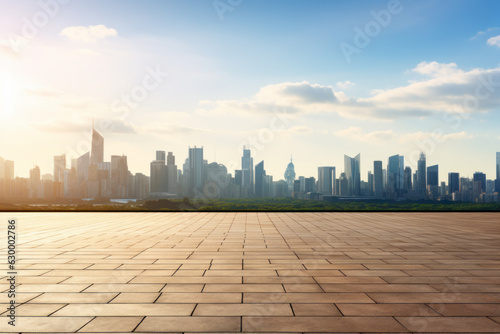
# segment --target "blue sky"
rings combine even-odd
[[[228,9],[220,16],[212,1],[67,1],[51,0],[14,2],[0,0],[0,74],[2,79],[0,108],[1,156],[16,162],[16,175],[25,177],[36,163],[44,173],[52,172],[52,155],[67,154],[68,160],[86,152],[92,117],[113,127],[102,131],[106,139],[105,156],[127,154],[131,171],[149,174],[149,163],[157,149],[175,152],[178,166],[183,163],[189,146],[204,146],[206,159],[226,164],[230,172],[239,167],[241,145],[253,146],[254,163],[264,159],[267,172],[280,180],[292,153],[298,175],[317,176],[317,166],[336,165],[338,174],[343,170],[343,154],[354,155],[361,152],[363,180],[376,159],[386,163],[389,155],[404,154],[407,164],[414,168],[412,156],[421,149],[428,153],[428,164],[439,163],[441,180],[446,180],[447,172],[457,171],[466,176],[479,169],[493,179],[495,151],[500,151],[499,114],[500,86],[484,87],[482,81],[500,82],[500,3],[496,1],[295,1],[219,0]],[[148,75],[158,69],[168,74],[142,98],[123,109],[122,96],[138,90]],[[356,47],[356,31],[370,32],[369,27],[377,28],[367,42],[347,59],[341,49],[342,44]],[[38,26],[34,35],[26,36],[26,21],[33,23],[47,12],[43,4],[52,4],[47,20]],[[376,22],[373,13],[392,13],[384,26]],[[467,110],[462,109],[464,102],[477,103]],[[19,138],[6,146],[6,138]]]

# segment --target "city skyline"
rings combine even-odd
[[[343,166],[343,155],[354,156],[360,152],[362,177],[373,168],[370,162],[398,154],[405,157],[405,163],[415,169],[419,153],[424,150],[429,164],[439,164],[440,170],[457,172],[471,177],[479,169],[492,178],[495,174],[495,158],[490,153],[500,151],[499,125],[500,85],[500,32],[497,15],[500,3],[493,1],[360,1],[356,3],[319,1],[312,4],[301,1],[242,1],[223,11],[208,0],[193,6],[186,2],[76,1],[51,0],[52,7],[33,1],[10,3],[0,15],[0,130],[3,138],[0,155],[16,163],[16,176],[27,177],[31,168],[38,164],[42,172],[52,170],[52,156],[66,154],[68,158],[77,158],[91,149],[88,125],[94,117],[96,127],[106,139],[105,161],[113,154],[129,156],[129,169],[149,174],[150,149],[173,151],[183,160],[186,147],[203,144],[206,156],[230,166],[239,164],[238,153],[246,144],[256,163],[264,160],[268,175],[280,175],[291,154],[295,157],[297,175],[316,175],[318,166]],[[447,181],[447,175],[440,174],[439,181]]]

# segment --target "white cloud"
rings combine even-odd
[[[335,86],[335,87],[340,89],[344,89],[344,90],[349,88],[355,86],[356,84],[348,80],[343,82],[337,82]]]
[[[394,133],[394,130],[387,130],[368,132],[364,132],[361,127],[351,127],[346,129],[335,131],[334,134],[335,136],[343,138],[348,138],[351,140],[356,140],[369,143],[386,142],[397,142],[401,143],[412,142],[421,142],[428,139],[434,140],[436,142],[442,142],[452,140],[472,139],[474,136],[464,131],[456,133],[445,134],[438,132],[423,132],[421,131],[412,133],[400,134]]]
[[[59,34],[68,38],[71,40],[85,42],[94,42],[100,39],[112,36],[117,36],[117,31],[112,28],[108,28],[104,25],[86,26],[73,26],[65,28]]]
[[[472,40],[473,40],[479,37],[479,36],[487,33],[493,31],[500,29],[499,27],[491,27],[489,28],[484,31],[480,31],[474,36],[469,39]]]
[[[494,37],[492,37],[487,40],[487,44],[491,46],[495,46],[500,47],[500,35]]]
[[[422,62],[411,71],[424,76],[420,81],[409,82],[407,85],[385,90],[373,89],[371,97],[350,97],[341,91],[335,91],[332,86],[327,86],[305,82],[293,83],[289,82],[265,86],[257,94],[250,98],[238,100],[201,101],[197,111],[201,113],[228,114],[283,113],[291,115],[313,113],[335,113],[347,118],[364,118],[386,120],[393,120],[404,117],[423,117],[442,112],[467,114],[473,112],[488,112],[497,108],[500,103],[500,68],[463,70],[453,63],[445,64],[434,62]]]

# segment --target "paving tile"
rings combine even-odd
[[[388,317],[296,317],[243,317],[242,324],[242,332],[279,332],[283,331],[296,332],[369,332],[375,329],[379,332],[408,332],[405,328],[398,323],[394,318]]]
[[[76,317],[20,317],[16,319],[15,332],[33,332],[44,333],[67,332],[75,332],[80,328],[94,318],[90,317],[86,317],[80,316]],[[8,321],[0,321],[0,332],[4,332],[13,333],[13,327],[6,322]]]
[[[500,325],[492,320],[485,317],[408,317],[395,317],[399,322],[409,330],[413,332],[468,332],[472,333],[487,332],[500,332]]]
[[[289,304],[278,304],[274,303],[270,304],[200,304],[196,308],[193,314],[195,316],[293,316],[292,310]]]
[[[262,302],[269,303],[373,303],[375,302],[363,293],[243,293],[243,299],[244,303],[258,303]]]
[[[81,333],[90,332],[94,333],[103,332],[132,332],[135,328],[141,321],[144,318],[140,316],[132,317],[100,317],[98,316],[77,332]]]
[[[334,304],[298,304],[294,303],[292,306],[295,316],[343,316],[338,309]]]
[[[313,333],[327,332],[362,333],[419,332],[500,332],[500,243],[499,213],[283,213],[249,212],[242,213],[62,213],[57,215],[42,213],[17,213],[24,229],[17,292],[19,330],[25,332],[81,332],[104,333],[112,329],[116,333],[143,332],[211,333],[218,332]],[[9,289],[5,276],[0,276],[0,292]],[[9,332],[4,323],[0,322],[0,332]]]
[[[65,317],[70,317],[76,314],[80,316],[135,316],[139,315],[146,316],[189,316],[192,312],[196,304],[69,304],[52,315],[54,316]]]
[[[169,303],[171,304],[180,303],[240,303],[242,298],[242,293],[162,293],[162,294],[155,303]]]
[[[413,316],[417,317],[426,316],[437,316],[441,315],[424,304],[346,304],[338,303],[336,304],[344,316]]]
[[[430,307],[444,316],[500,316],[500,309],[499,305],[495,304],[464,304],[466,303],[458,304],[450,304],[441,303],[437,304],[428,304]]]
[[[146,317],[134,332],[211,332],[215,333],[230,332],[240,332],[240,328],[241,322],[240,317]]]

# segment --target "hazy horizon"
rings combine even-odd
[[[0,130],[2,134],[1,157],[15,162],[15,176],[27,177],[31,168],[38,164],[42,174],[53,173],[53,155],[67,154],[68,162],[89,150],[92,117],[105,139],[104,160],[109,161],[111,155],[127,155],[130,172],[149,174],[149,165],[158,150],[174,152],[177,166],[182,166],[189,147],[204,146],[204,159],[225,164],[230,174],[241,165],[241,149],[244,144],[253,151],[254,165],[263,160],[268,174],[280,180],[292,155],[297,176],[316,177],[318,166],[336,166],[338,176],[344,166],[344,155],[353,156],[361,153],[361,178],[365,180],[375,160],[383,160],[384,169],[390,155],[401,154],[414,171],[416,154],[423,150],[427,155],[427,166],[439,164],[440,181],[447,181],[448,171],[471,177],[475,171],[483,171],[488,179],[495,179],[495,153],[500,151],[499,115],[500,103],[500,3],[493,1],[372,1],[342,2],[320,1],[226,1],[78,1],[46,0],[15,2],[0,1],[5,10],[0,13]]]

